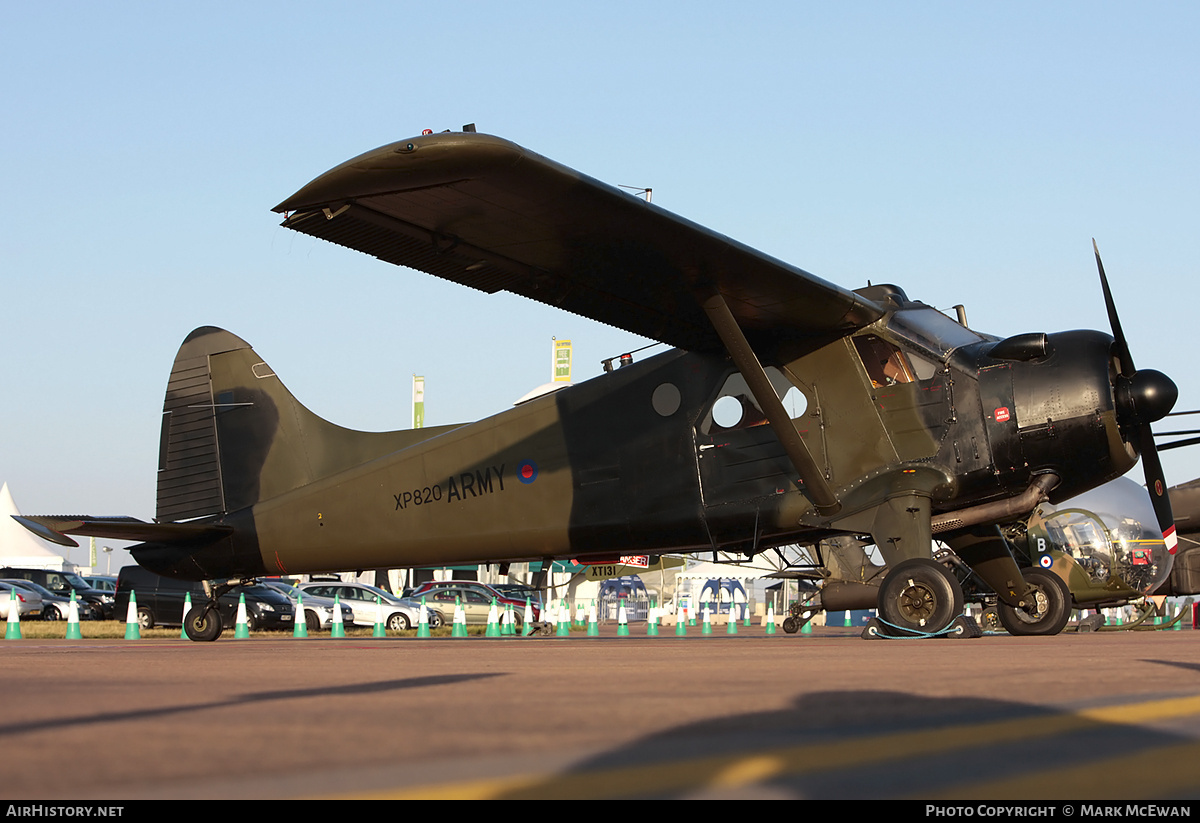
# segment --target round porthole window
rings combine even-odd
[[[654,391],[652,397],[652,407],[661,416],[667,417],[673,414],[681,407],[681,395],[679,389],[672,383],[662,383]]]
[[[735,428],[741,422],[743,415],[743,406],[739,398],[729,395],[724,395],[715,402],[712,411],[713,420],[717,426],[727,429]]]

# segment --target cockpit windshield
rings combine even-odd
[[[984,338],[928,305],[898,310],[888,322],[888,329],[898,336],[925,350],[934,354],[943,362],[952,351],[963,346],[983,342]]]

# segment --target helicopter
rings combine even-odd
[[[214,640],[222,631],[216,597],[259,576],[351,569],[713,551],[754,555],[774,546],[847,535],[868,536],[890,567],[877,592],[879,614],[893,633],[933,634],[951,629],[963,609],[963,589],[948,564],[931,553],[934,537],[991,590],[1023,634],[1053,630],[1071,595],[1058,576],[1018,563],[1000,527],[1025,519],[1043,501],[1061,501],[1120,476],[1141,458],[1165,545],[1174,550],[1174,525],[1150,425],[1172,410],[1178,390],[1167,375],[1134,367],[1099,254],[1093,245],[1112,333],[1082,330],[999,336],[978,332],[887,283],[848,290],[506,140],[465,127],[461,132],[427,133],[368,151],[319,176],[275,207],[284,227],[483,291],[509,291],[674,347],[526,402],[475,423],[388,432],[355,432],[327,422],[305,408],[246,342],[226,330],[203,326],[187,336],[174,361],[163,407],[156,519],[26,516],[21,522],[45,538],[70,546],[76,534],[141,541],[129,550],[138,563],[164,575],[208,581],[210,598],[190,612],[184,629],[195,640]]]

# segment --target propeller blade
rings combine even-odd
[[[1149,493],[1154,511],[1168,551],[1172,555],[1176,553],[1177,543],[1173,513],[1162,466],[1150,427],[1142,426],[1138,431],[1140,449],[1147,489]]]
[[[1136,370],[1120,323],[1116,308],[1095,239],[1093,237],[1093,246],[1110,324],[1116,342],[1118,362],[1121,368],[1121,374],[1126,377],[1132,376]]]

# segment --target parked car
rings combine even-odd
[[[281,580],[268,579],[259,581],[264,585],[278,591],[290,600],[295,606],[299,596],[303,594],[303,605],[307,630],[311,631],[328,630],[332,625],[334,610],[334,600],[301,590]],[[343,623],[353,623],[354,613],[350,605],[340,604]]]
[[[399,598],[377,587],[356,583],[310,582],[299,587],[304,592],[330,598],[338,596],[343,604],[350,606],[354,612],[354,621],[356,625],[373,626],[376,621],[377,613],[376,596],[382,601],[384,609],[384,623],[387,628],[394,631],[408,630],[418,625],[420,604],[419,600]],[[431,629],[439,627],[446,619],[444,613],[432,607],[428,610],[428,622]]]
[[[7,619],[9,614],[14,595],[18,606],[18,616],[22,618],[28,617],[35,618],[41,615],[43,604],[39,595],[16,585],[17,584],[0,582],[0,618]]]
[[[95,589],[102,591],[115,592],[117,580],[117,576],[101,575],[93,575],[91,576],[83,576],[83,580]]]
[[[0,580],[0,582],[13,585],[32,592],[41,597],[43,605],[41,613],[41,619],[51,621],[68,619],[71,599],[69,596],[58,595],[31,581],[15,579]],[[85,603],[77,600],[77,612],[80,620],[90,620],[96,617],[97,613]]]
[[[441,582],[431,581],[420,584],[413,589],[410,596],[414,599],[419,601],[422,596],[427,596],[436,590],[441,590],[448,586],[455,587],[461,590],[472,590],[483,596],[490,607],[491,599],[496,598],[498,606],[510,605],[522,618],[527,595],[511,596],[488,585],[474,581],[445,581]],[[536,621],[540,619],[541,606],[540,599],[530,596],[532,618]],[[453,596],[449,600],[453,604]],[[483,621],[486,622],[486,614]]]
[[[114,612],[114,593],[97,590],[88,585],[81,577],[73,572],[53,570],[9,567],[0,567],[0,579],[18,578],[32,581],[55,593],[68,597],[74,591],[78,599],[87,605],[103,619],[112,619]]]
[[[466,624],[487,624],[494,598],[497,605],[497,617],[502,620],[504,605],[511,605],[516,627],[522,627],[524,622],[524,599],[518,604],[515,600],[499,597],[494,591],[468,581],[446,581],[448,582],[430,584],[419,587],[421,593],[413,595],[413,599],[419,601],[424,597],[428,605],[437,609],[447,615],[447,619],[453,619],[456,603],[463,609]],[[533,620],[539,619],[539,612],[536,606],[531,606]]]
[[[120,569],[115,602],[117,613],[123,617],[127,614],[130,592],[135,593],[139,623],[144,629],[159,626],[181,626],[186,595],[190,594],[192,607],[202,604],[206,597],[201,583],[160,576],[140,566],[128,566]],[[291,601],[281,593],[266,586],[254,585],[241,587],[222,595],[218,602],[223,626],[230,627],[234,626],[240,596],[244,594],[247,608],[247,625],[252,630],[280,630],[293,628],[294,611]]]

